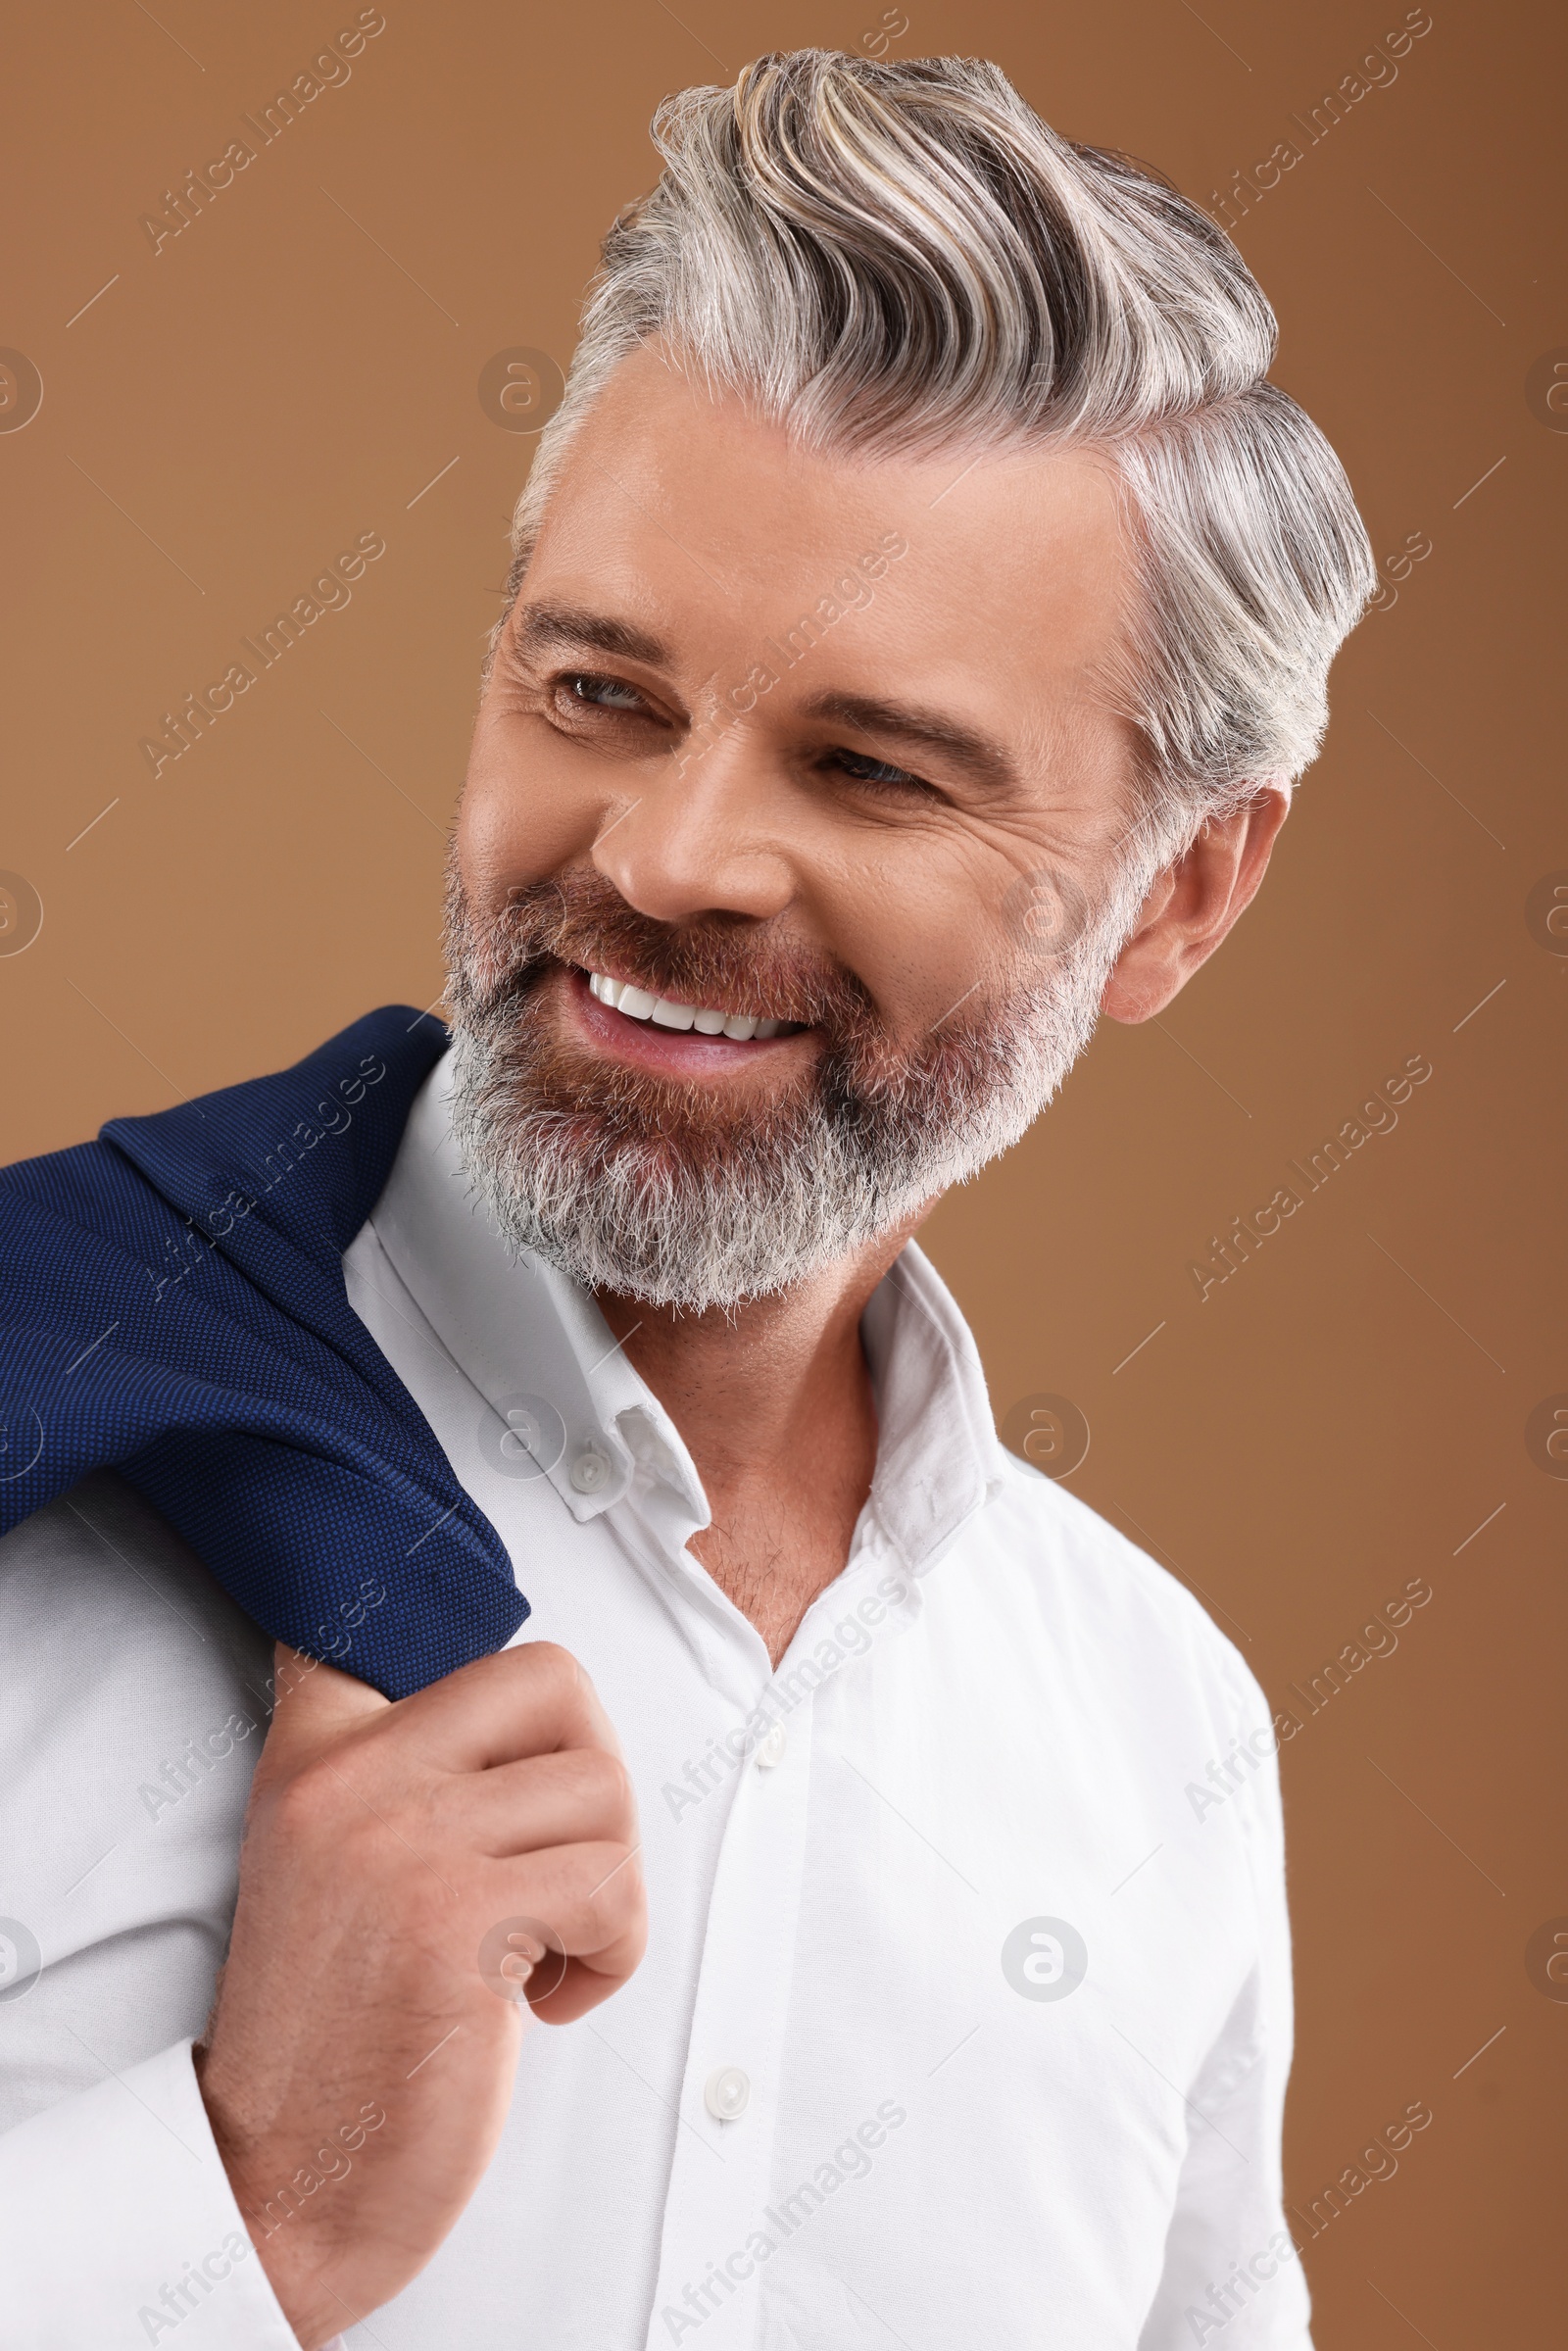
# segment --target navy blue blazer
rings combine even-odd
[[[97,1468],[113,1466],[177,1529],[216,1578],[266,1632],[399,1698],[505,1643],[528,1613],[502,1540],[457,1482],[427,1422],[348,1303],[340,1259],[385,1184],[417,1089],[446,1046],[447,1031],[430,1016],[390,1005],[367,1015],[291,1068],[153,1115],[110,1120],[97,1141],[0,1169],[0,1533]]]

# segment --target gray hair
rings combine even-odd
[[[652,132],[665,167],[654,190],[622,212],[607,236],[562,405],[545,429],[514,521],[510,610],[571,441],[614,367],[638,346],[658,342],[709,388],[735,390],[809,447],[869,455],[1076,444],[1097,451],[1117,476],[1140,590],[1131,636],[1105,685],[1139,733],[1139,782],[1154,867],[1264,784],[1291,785],[1315,754],[1327,719],[1327,669],[1376,584],[1370,548],[1344,470],[1324,436],[1290,397],[1265,379],[1278,338],[1273,313],[1233,244],[1203,213],[1150,169],[1121,154],[1066,142],[1031,112],[996,65],[956,57],[887,62],[810,49],[760,58],[728,88],[693,87],[662,103]]]

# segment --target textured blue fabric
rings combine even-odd
[[[0,1533],[98,1467],[115,1466],[180,1532],[217,1579],[265,1631],[399,1697],[504,1644],[528,1613],[501,1539],[458,1484],[427,1422],[348,1303],[340,1259],[385,1185],[416,1091],[448,1041],[435,1019],[395,1005],[370,1013],[293,1067],[151,1116],[111,1120],[97,1140],[0,1171]]]

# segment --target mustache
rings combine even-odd
[[[460,1018],[481,1022],[526,995],[555,961],[604,971],[673,1002],[717,1005],[734,1014],[781,1018],[846,1035],[879,1026],[870,995],[853,972],[742,916],[713,916],[679,925],[666,924],[634,909],[602,874],[569,871],[512,891],[505,906],[486,920],[474,914],[454,869],[447,886],[446,940],[453,1010]]]

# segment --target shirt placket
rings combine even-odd
[[[796,1672],[831,1608],[844,1609],[889,1565],[885,1539],[868,1514],[833,1597],[814,1603],[749,1721],[754,1744],[737,1778],[720,1844],[700,1963],[662,2232],[660,2271],[647,2339],[650,2350],[700,2340],[704,2351],[739,2351],[760,2341],[763,2316],[761,2269],[771,2250],[753,2243],[760,2233],[779,2248],[791,2229],[769,2212],[791,2017],[799,2028],[794,1972],[807,1854],[815,1720],[815,1691],[800,1694]]]
[[[765,2228],[806,1846],[811,1762],[809,1699],[764,1734],[739,1773],[723,1834],[703,1945],[663,2227],[659,2282],[648,2339],[651,2346],[701,2339],[712,2347],[750,2343],[758,2327],[757,2261],[748,2241]]]

